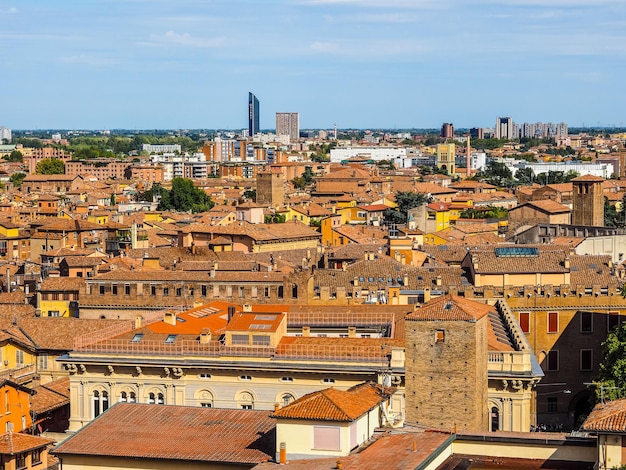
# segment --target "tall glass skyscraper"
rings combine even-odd
[[[259,123],[259,101],[253,93],[249,92],[249,113],[248,126],[249,136],[252,137],[257,134],[260,130]]]

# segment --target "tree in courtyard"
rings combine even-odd
[[[408,213],[409,210],[431,202],[432,202],[432,196],[424,193],[408,191],[398,191],[395,196],[397,207],[393,209],[386,209],[384,213],[385,225],[402,224],[407,223]]]
[[[18,150],[14,150],[10,153],[10,155],[8,156],[2,157],[9,162],[23,162],[23,154]]]
[[[48,175],[57,174],[63,174],[65,165],[63,161],[59,159],[55,158],[46,158],[37,163],[36,168],[36,174]]]
[[[172,187],[170,191],[163,189],[158,208],[160,210],[174,210],[182,212],[187,212],[191,211],[193,213],[209,211],[214,205],[209,195],[204,191],[194,186],[192,180],[178,177],[172,180]]]
[[[604,399],[611,400],[623,397],[626,390],[626,323],[622,323],[607,334],[606,340],[602,344],[602,359],[596,384],[596,401],[600,401],[601,395]],[[622,296],[626,293],[622,291]]]
[[[18,172],[13,174],[12,174],[9,179],[13,184],[16,187],[20,187],[24,178],[28,175],[22,172]]]

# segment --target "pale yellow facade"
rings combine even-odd
[[[276,432],[276,455],[278,461],[281,444],[285,445],[288,460],[347,456],[351,450],[367,441],[373,434],[375,429],[381,425],[380,407],[376,407],[352,422],[339,422],[304,420],[286,419],[277,419]],[[322,447],[316,443],[316,436],[319,432],[328,438],[331,434],[338,438],[332,448]]]

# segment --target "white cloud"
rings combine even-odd
[[[11,8],[7,11],[12,14],[18,13],[18,9],[14,7]]]
[[[224,45],[225,39],[221,37],[213,38],[209,38],[195,37],[188,33],[178,33],[172,30],[171,30],[160,36],[151,35],[151,39],[158,43],[166,43],[184,46],[203,48],[216,48]]]
[[[408,8],[406,9],[442,7],[446,2],[443,0],[438,1],[434,0],[303,0],[302,3],[310,5],[342,5],[369,8],[382,8],[386,9],[391,8]]]
[[[104,67],[114,65],[120,63],[113,59],[83,54],[79,54],[77,55],[69,56],[65,56],[60,58],[60,62],[66,64],[79,64],[93,66]]]

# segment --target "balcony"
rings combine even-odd
[[[533,368],[531,360],[531,351],[520,351],[498,352],[490,351],[488,354],[488,373],[491,377],[492,374],[497,376],[504,375],[526,375],[530,376],[533,372]]]

